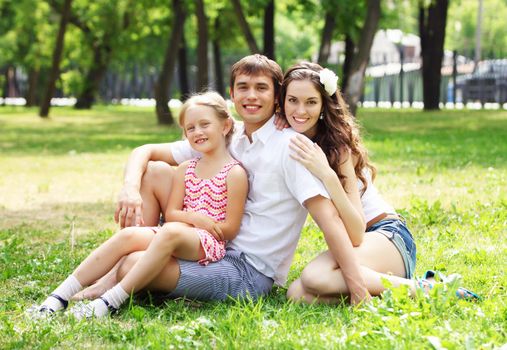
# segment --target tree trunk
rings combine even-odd
[[[248,23],[244,15],[241,5],[240,0],[231,0],[233,5],[236,16],[238,19],[240,28],[245,36],[247,43],[252,54],[257,53],[261,53],[258,47],[252,32]]]
[[[1,69],[1,74],[3,75],[4,81],[2,88],[2,92],[3,104],[5,104],[5,98],[9,96],[8,95],[7,73],[8,75],[7,70],[8,67]]]
[[[181,97],[180,99],[183,103],[189,97],[190,93],[188,78],[187,69],[187,51],[185,35],[184,31],[182,31],[180,43],[178,53],[178,74],[180,89]]]
[[[100,84],[107,71],[111,56],[112,48],[106,43],[93,45],[93,61],[84,81],[84,87],[76,102],[74,108],[79,109],[91,109],[92,105],[95,101],[95,97],[100,86]],[[107,41],[107,38],[103,39]]]
[[[263,35],[264,33],[264,55],[273,60],[275,60],[275,50],[274,33],[275,29],[274,27],[275,5],[274,0],[270,0],[265,8],[264,19],[264,30]]]
[[[345,39],[345,57],[342,69],[342,74],[341,85],[342,91],[344,91],[350,74],[351,67],[351,63],[354,57],[355,49],[355,44],[350,35],[351,34],[346,34]]]
[[[63,8],[60,23],[52,59],[52,66],[46,89],[44,98],[41,104],[39,115],[43,118],[47,118],[49,113],[50,106],[50,102],[55,90],[57,80],[59,76],[59,69],[64,47],[64,39],[66,28],[71,12],[71,4],[72,0],[64,0]]]
[[[38,89],[39,75],[40,71],[37,69],[32,68],[29,70],[28,77],[28,88],[25,97],[26,103],[26,107],[32,107],[37,105],[38,103]]]
[[[198,26],[198,36],[197,59],[197,85],[196,90],[200,91],[204,90],[208,88],[208,57],[207,53],[208,39],[208,27],[206,15],[205,13],[203,0],[196,0],[196,14]]]
[[[439,110],[440,92],[441,70],[444,48],[445,32],[448,4],[448,0],[434,0],[426,9],[421,1],[419,4],[419,29],[421,41],[422,70],[423,86],[423,96],[424,110]]]
[[[321,66],[325,66],[328,62],[329,58],[332,39],[336,20],[335,19],[335,15],[330,11],[326,11],[325,22],[322,32],[321,41],[318,57],[318,62]]]
[[[225,97],[225,91],[222,66],[221,51],[219,39],[219,35],[218,34],[220,25],[219,16],[215,20],[214,26],[215,28],[214,38],[212,42],[213,50],[214,63],[214,67],[216,86],[216,91]]]
[[[377,28],[380,17],[380,0],[369,0],[368,3],[366,16],[362,30],[361,29],[360,40],[358,46],[358,50],[351,63],[351,67],[345,90],[345,99],[349,106],[351,113],[355,116],[357,108],[357,105],[364,89],[364,77],[369,58],[370,51]]]
[[[16,75],[16,67],[14,66],[9,66],[7,69],[7,97],[18,97],[19,95],[19,90]]]
[[[178,50],[184,27],[183,26],[186,14],[183,6],[183,0],[172,0],[173,8],[173,19],[172,30],[166,50],[163,65],[155,86],[154,91],[156,103],[156,112],[159,125],[160,124],[174,124],[171,112],[168,105],[170,88],[174,71]]]

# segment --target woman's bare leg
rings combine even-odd
[[[387,280],[394,286],[405,285],[409,286],[411,293],[415,295],[415,289],[413,281],[402,277],[405,273],[403,261],[400,254],[394,245],[383,235],[379,233],[371,232],[366,235],[362,245],[354,249],[360,262],[363,278],[371,295],[378,295],[385,290],[383,279]],[[323,302],[332,302],[342,300],[336,296],[348,295],[348,289],[340,269],[330,252],[326,251],[313,260],[303,271],[301,277],[291,285],[287,293],[289,298],[309,302],[324,298]]]

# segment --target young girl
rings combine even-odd
[[[414,295],[417,283],[410,279],[414,272],[416,256],[416,247],[412,236],[401,217],[395,212],[394,208],[384,201],[372,183],[375,173],[373,166],[368,162],[367,153],[361,142],[359,131],[342,98],[337,86],[338,79],[334,73],[315,64],[304,61],[289,68],[284,77],[279,100],[282,113],[293,129],[306,135],[313,143],[302,137],[294,138],[291,145],[293,157],[299,161],[324,183],[338,212],[344,223],[361,265],[361,272],[370,294],[379,295],[385,288],[381,279],[387,279],[395,286],[407,284]],[[293,282],[288,291],[289,298],[311,302],[317,300],[327,302],[339,301],[338,296],[348,294],[348,289],[338,265],[330,252],[326,251],[313,260],[304,270],[300,279]],[[420,286],[427,289],[431,284],[426,281],[418,281]],[[468,292],[472,298],[472,293],[460,287],[458,291],[462,294]]]
[[[89,304],[81,304],[71,310],[74,315],[79,318],[92,316],[101,317],[107,315],[109,311],[118,309],[129,296],[147,286],[160,272],[171,256],[196,261],[203,265],[219,260],[225,255],[225,241],[235,237],[239,229],[248,190],[248,182],[246,172],[227,150],[227,145],[232,134],[233,122],[225,101],[220,95],[214,92],[208,92],[192,97],[185,102],[180,111],[179,121],[185,135],[193,149],[201,154],[201,156],[181,164],[175,171],[169,203],[165,216],[167,223],[161,228],[132,227],[121,230],[89,255],[79,266],[38,308],[39,313],[51,313],[67,307],[68,301],[72,296],[104,275],[124,256],[132,252],[146,250],[144,255],[125,277],[122,281]]]

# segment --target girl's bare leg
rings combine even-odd
[[[130,295],[142,289],[159,276],[164,269],[172,259],[173,265],[178,263],[171,257],[175,256],[188,260],[198,260],[204,258],[204,252],[201,246],[199,235],[195,229],[183,224],[177,223],[168,223],[156,234],[145,253],[141,255],[135,264],[119,283],[94,300],[90,304],[78,305],[69,311],[78,319],[93,317],[103,317],[110,313],[111,308],[117,309],[128,299]],[[178,279],[175,279],[176,284]],[[170,271],[173,273],[174,269]]]
[[[143,215],[144,225],[148,227],[158,226],[161,213],[164,213],[167,207],[172,181],[174,170],[169,164],[159,161],[150,161],[142,178],[140,192],[143,202]],[[88,299],[92,300],[97,298],[118,283],[117,275],[118,269],[123,259],[119,259],[121,260],[108,271],[105,275],[83,290],[72,297],[73,300],[79,300]]]
[[[118,277],[117,279],[118,270],[123,262],[126,260],[126,255],[118,261],[118,262],[108,273],[89,286],[85,288],[81,291],[75,294],[71,299],[75,301],[84,300],[92,300],[97,298],[101,296],[105,292],[111,288],[118,283]]]
[[[205,255],[200,240],[199,236],[194,228],[178,223],[168,223],[159,231],[144,254],[118,284],[128,293],[137,292],[145,287],[159,275],[172,256],[188,260],[196,261],[202,259]]]
[[[154,232],[150,228],[136,227],[132,227],[123,229],[114,235],[91,253],[76,269],[73,273],[74,277],[79,281],[82,286],[87,286],[103,276],[113,268],[121,258],[130,253],[135,251],[144,250],[148,247],[154,236]]]
[[[180,277],[180,269],[176,258],[171,257],[165,266],[162,267],[162,271],[149,283],[145,287],[146,290],[163,292],[170,292],[175,289]],[[116,276],[117,280],[122,280],[136,264],[140,260],[146,255],[146,251],[142,252],[135,252],[129,255],[124,259],[119,268]]]

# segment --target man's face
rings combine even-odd
[[[272,79],[268,76],[262,74],[253,76],[244,74],[239,74],[236,78],[231,91],[231,97],[237,112],[242,118],[245,124],[245,129],[249,134],[261,127],[274,113],[275,95]]]

